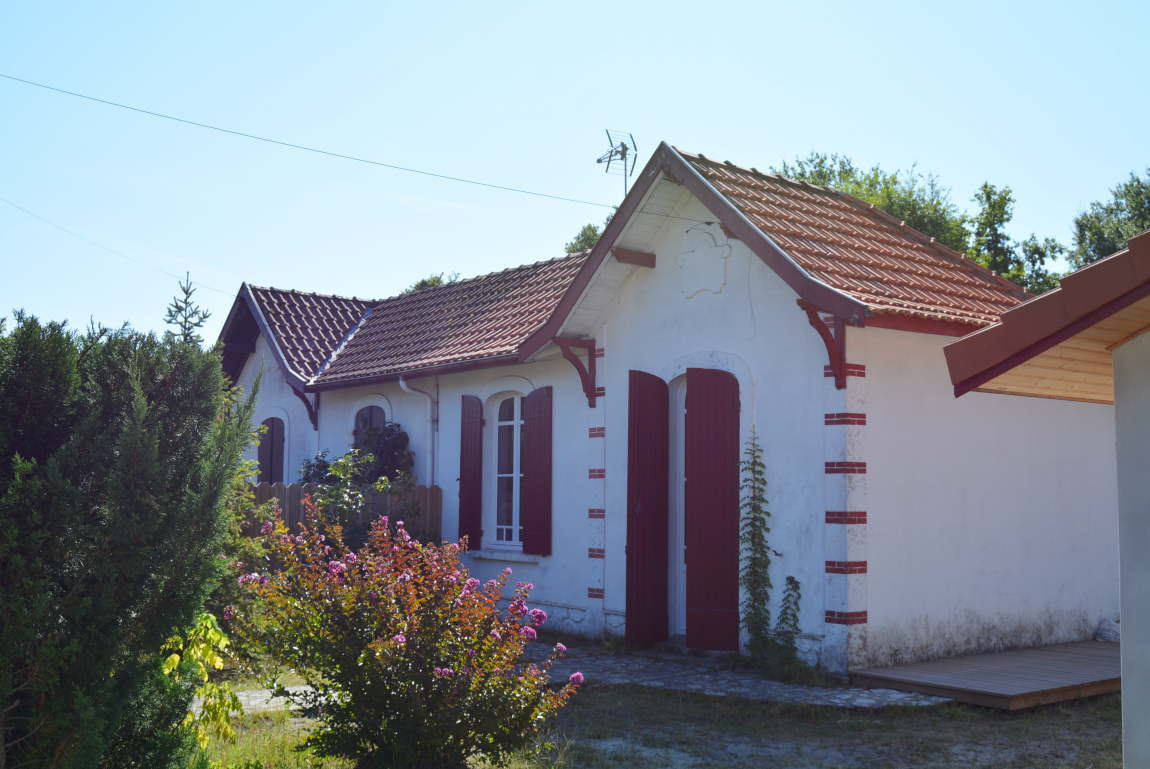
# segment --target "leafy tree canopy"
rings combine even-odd
[[[878,164],[867,170],[856,167],[851,158],[841,155],[812,152],[805,158],[796,158],[794,165],[784,161],[781,167],[770,169],[774,174],[820,186],[835,188],[871,204],[960,253],[967,252],[969,235],[963,214],[952,200],[950,190],[944,187],[933,174],[921,175],[913,165],[908,171],[886,172]]]
[[[1074,219],[1073,248],[1067,257],[1070,263],[1076,270],[1125,248],[1128,239],[1150,228],[1150,166],[1144,179],[1132,172],[1129,179],[1121,183],[1111,190],[1111,200],[1092,202],[1088,210]]]
[[[459,272],[454,272],[445,276],[445,273],[440,272],[419,280],[404,290],[405,294],[431,287],[454,283],[459,279]]]
[[[566,253],[575,253],[585,251],[594,247],[603,231],[610,222],[614,214],[609,214],[604,221],[602,229],[593,223],[586,224],[576,235],[573,239],[564,246]]]

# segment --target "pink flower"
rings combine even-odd
[[[512,571],[511,567],[506,567],[505,572],[509,577],[512,573]]]
[[[223,614],[223,618],[226,620],[230,620],[234,615],[237,608],[233,605],[229,605],[225,607]]]
[[[301,535],[295,537],[295,542],[300,545],[304,544],[305,541],[303,536]]]
[[[517,598],[509,604],[508,610],[513,616],[522,617],[526,616],[528,613],[528,609],[526,603],[521,599]]]
[[[547,614],[544,610],[536,608],[529,611],[529,615],[532,623],[535,626],[542,626],[547,619]]]
[[[490,634],[495,640],[501,640],[501,636],[497,630],[493,629]]]
[[[473,649],[468,649],[467,651],[467,655],[472,658],[476,655],[476,651]]]
[[[327,555],[330,553],[330,546],[325,545],[324,550],[324,554]]]
[[[401,633],[394,636],[392,640],[397,643],[402,644],[406,642],[406,637]]]
[[[352,564],[356,562],[357,558],[356,554],[354,552],[350,552],[345,555],[344,560],[347,564]]]
[[[271,533],[274,529],[274,525],[272,521],[268,520],[262,525],[261,530],[261,535],[266,535]]]
[[[334,561],[329,562],[328,571],[332,576],[338,576],[344,574],[348,568],[346,566],[342,561]]]
[[[580,672],[575,672],[569,677],[569,681],[577,686],[583,684],[584,680],[584,675]]]
[[[268,584],[270,580],[266,575],[261,575],[258,579],[258,584],[261,586]]]
[[[325,541],[325,535],[320,535],[319,540],[321,543]]]
[[[530,626],[525,626],[520,629],[519,634],[523,637],[529,640],[536,640],[537,634],[534,628]]]
[[[567,651],[567,647],[563,644],[561,643],[557,643],[555,647],[558,652],[563,653]]]

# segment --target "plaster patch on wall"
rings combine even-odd
[[[694,249],[679,255],[676,260],[680,269],[681,289],[684,297],[689,299],[702,292],[717,294],[721,293],[727,282],[727,260],[731,253],[730,244],[717,245],[715,239],[708,233],[701,233],[696,241]]]

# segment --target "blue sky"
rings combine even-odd
[[[1072,218],[1125,177],[1150,165],[1150,87],[1141,33],[1150,27],[1150,3],[523,3],[78,3],[13,1],[0,6],[0,73],[229,129],[432,172],[606,204],[622,199],[621,180],[593,162],[606,149],[605,128],[629,130],[638,142],[642,163],[662,139],[688,151],[763,169],[814,150],[845,153],[861,164],[935,173],[963,208],[982,181],[1013,187],[1018,203],[1010,234],[1070,240]],[[609,209],[526,196],[330,158],[166,121],[0,79],[0,197],[131,259],[109,253],[0,202],[0,310],[23,308],[39,317],[159,329],[178,276],[190,271],[200,303],[214,312],[207,335],[215,337],[241,282],[381,299],[436,271],[471,276],[556,256],[584,223],[601,221]]]

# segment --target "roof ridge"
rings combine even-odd
[[[561,256],[521,265],[510,267],[484,274],[415,290],[398,294],[378,300],[374,300],[373,307],[377,307],[409,296],[426,295],[452,287],[456,287],[501,275],[585,256],[589,253],[589,249],[577,252],[571,252]]]
[[[259,286],[248,283],[249,288],[256,290],[269,291],[332,299],[361,302],[372,304],[377,303],[382,300],[367,298],[351,297],[333,294],[325,294],[314,292],[303,291],[296,289],[283,289],[270,286]]]
[[[821,186],[802,180],[798,180],[775,174],[764,172],[752,167],[743,167],[728,160],[724,161],[718,161],[708,158],[700,153],[689,153],[675,147],[674,149],[682,155],[696,157],[708,163],[715,165],[746,172],[757,176],[779,181],[793,186],[821,191],[838,192],[835,188]]]

